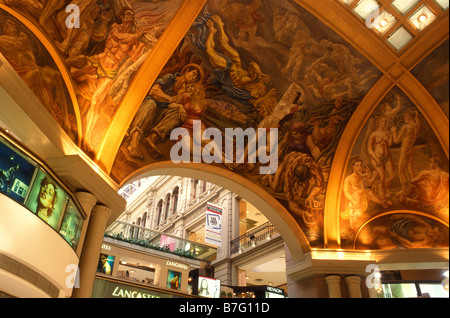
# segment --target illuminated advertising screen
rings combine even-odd
[[[109,255],[102,253],[101,252],[97,268],[97,272],[100,273],[107,275],[111,275],[112,274],[112,270],[114,266],[115,258],[115,256]]]
[[[167,287],[172,289],[179,290],[181,289],[181,276],[182,276],[181,272],[174,271],[170,270],[168,270],[167,281]]]
[[[36,169],[36,167],[28,161],[21,155],[3,142],[3,141],[0,137],[0,192],[17,201],[22,204],[24,203],[29,190],[30,184]]]
[[[84,220],[73,201],[74,200],[70,200],[65,213],[59,232],[74,249],[76,249],[80,236]]]
[[[198,279],[198,295],[203,297],[214,298],[220,298],[220,280],[214,279],[212,278],[199,276]]]
[[[68,195],[63,191],[61,186],[45,173],[41,170],[39,170],[26,202],[26,207],[39,216],[43,220],[56,230],[58,230],[59,225],[69,199]]]

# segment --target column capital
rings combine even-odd
[[[340,283],[342,278],[338,275],[329,275],[324,278],[328,286],[328,290],[329,298],[342,298],[341,289]]]
[[[97,198],[92,194],[90,192],[84,191],[79,191],[75,193],[75,195],[80,204],[87,214],[90,214],[91,211],[97,202]]]
[[[361,277],[356,275],[353,275],[349,276],[345,276],[344,280],[348,283],[360,284],[361,280]]]
[[[347,285],[350,299],[351,298],[362,298],[361,289],[361,277],[359,276],[353,275],[351,276],[346,276],[344,279]]]
[[[111,210],[109,207],[102,205],[95,205],[92,210],[91,216],[101,216],[106,218],[107,219],[109,218],[111,214]]]
[[[328,284],[336,283],[340,283],[341,279],[342,279],[340,275],[327,275],[326,277],[325,275],[325,280],[327,283]]]

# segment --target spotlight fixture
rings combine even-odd
[[[419,22],[421,22],[421,23],[426,21],[428,17],[424,14],[421,14],[418,18]]]

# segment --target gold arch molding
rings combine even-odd
[[[243,197],[253,205],[268,218],[271,223],[276,227],[290,251],[293,260],[300,262],[304,260],[304,254],[311,251],[311,247],[308,240],[299,225],[292,216],[281,203],[259,186],[246,178],[234,173],[230,173],[228,170],[210,165],[201,163],[181,164],[175,164],[170,161],[166,161],[153,164],[142,168],[136,171],[121,183],[121,187],[125,184],[144,177],[162,175],[171,175],[195,178],[211,182],[229,190]]]
[[[76,119],[77,127],[77,136],[78,146],[81,146],[82,136],[81,116],[79,106],[75,91],[70,74],[63,61],[60,55],[56,49],[44,34],[30,21],[19,13],[12,9],[0,3],[0,8],[10,14],[24,25],[33,33],[48,52],[57,66],[58,70],[63,78],[64,82],[69,93],[70,97],[73,107]]]

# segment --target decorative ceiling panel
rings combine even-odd
[[[432,225],[441,228],[444,218],[412,202],[416,197],[401,194],[419,172],[425,171],[431,157],[436,155],[445,160],[449,148],[442,150],[426,121],[434,109],[420,115],[417,100],[405,95],[400,88],[411,76],[409,70],[419,58],[406,48],[415,48],[429,36],[435,44],[442,41],[442,32],[428,32],[448,19],[448,2],[431,0],[409,1],[324,0],[332,10],[308,0],[170,0],[137,1],[133,0],[89,0],[30,2],[0,0],[2,18],[14,15],[14,24],[1,21],[0,51],[75,143],[119,184],[155,163],[172,162],[188,149],[185,161],[209,164],[229,172],[230,179],[238,175],[245,177],[283,205],[298,223],[313,247],[327,246],[327,236],[339,241],[347,248],[366,246],[380,248],[378,240],[368,243],[366,233],[375,229],[380,220],[394,221],[394,214],[421,216],[442,223]],[[340,180],[329,179],[337,169],[353,174],[345,158],[363,156],[364,136],[378,109],[370,115],[383,98],[394,104],[396,94],[402,97],[401,116],[394,117],[392,126],[402,129],[405,125],[406,108],[414,109],[427,134],[419,135],[412,148],[415,165],[404,182],[398,167],[404,165],[401,140],[390,146],[397,175],[383,192],[393,192],[392,198],[368,202],[365,211],[348,212],[344,194],[339,192]],[[411,71],[432,94],[421,93],[421,101],[434,98],[448,114],[448,51],[441,47]],[[256,144],[252,147],[251,139],[244,139],[243,145],[226,135],[230,128],[235,132],[255,132]],[[326,232],[324,206],[329,213],[337,213],[336,230]],[[340,146],[347,144],[354,153],[335,153]],[[207,130],[211,135],[196,144],[191,142]],[[76,5],[81,19],[75,19],[77,11],[66,11],[66,4]],[[358,130],[358,140],[344,132]],[[258,149],[257,158],[266,160],[253,161],[250,156]],[[380,169],[376,187],[384,180]],[[272,130],[278,134],[272,139],[268,133]],[[337,208],[330,210],[330,199]],[[269,175],[261,171],[274,168]],[[441,168],[448,175],[448,165]],[[227,150],[234,151],[230,159]]]
[[[215,165],[247,177],[259,185],[276,198],[289,210],[302,227],[312,243],[319,246],[323,244],[323,209],[328,177],[339,138],[353,112],[381,74],[372,64],[334,32],[293,1],[208,1],[204,9],[156,81],[167,95],[173,96],[184,90],[182,80],[186,70],[198,70],[204,101],[196,113],[187,105],[187,121],[183,121],[181,104],[154,102],[159,99],[157,91],[151,91],[137,113],[120,148],[110,175],[119,183],[136,170],[155,162],[171,160],[171,151],[178,140],[170,140],[170,133],[180,126],[192,131],[192,118],[202,119],[202,129],[215,128],[225,137],[227,128],[258,129],[278,128],[278,170],[272,175],[260,175],[259,163],[225,164],[225,159]]]
[[[448,172],[448,160],[434,133],[420,112],[411,101],[399,88],[394,87],[380,103],[368,120],[356,142],[350,158],[343,186],[340,212],[342,248],[374,249],[448,246],[449,199]]]

